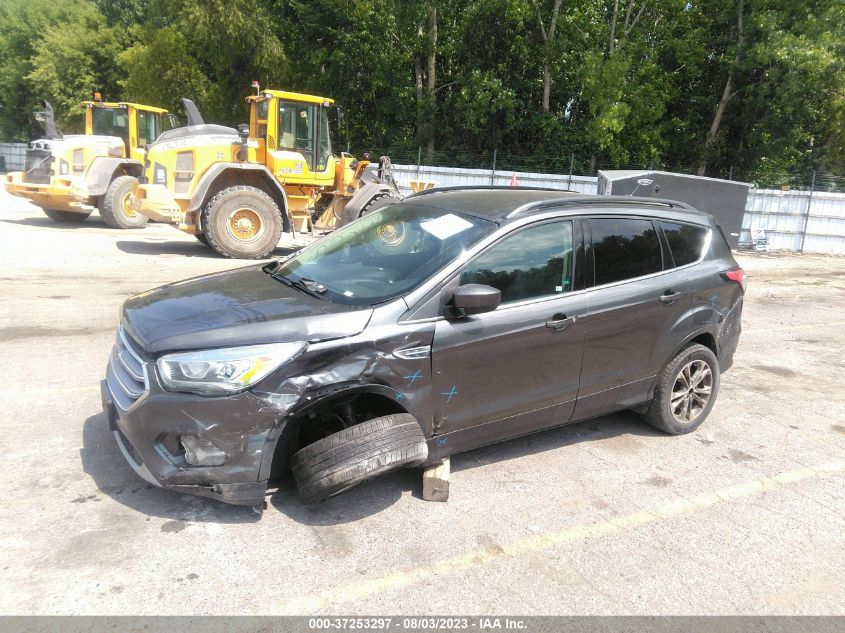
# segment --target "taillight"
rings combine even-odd
[[[725,280],[733,282],[739,285],[744,294],[747,284],[747,275],[743,269],[738,268],[733,270],[722,272],[721,275]]]

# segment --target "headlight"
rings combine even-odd
[[[193,151],[185,151],[177,153],[174,174],[174,189],[175,193],[186,193],[189,189],[190,183],[194,176],[194,155]]]
[[[302,342],[293,342],[171,354],[159,358],[157,362],[158,371],[163,383],[168,389],[196,393],[202,395],[224,395],[242,391],[257,383],[277,368],[299,355],[307,345]]]

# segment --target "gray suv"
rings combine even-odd
[[[458,188],[431,190],[379,209],[285,259],[170,284],[132,297],[124,304],[120,328],[101,388],[104,409],[120,450],[138,474],[155,485],[244,505],[262,505],[269,481],[291,469],[301,495],[309,503],[326,498],[375,475],[402,466],[436,465],[450,454],[623,409],[638,411],[649,424],[674,435],[696,430],[714,407],[722,372],[729,368],[738,342],[745,280],[715,219],[682,203],[531,189]]]

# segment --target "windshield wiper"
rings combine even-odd
[[[328,289],[313,280],[306,278],[293,279],[288,276],[270,273],[271,277],[291,287],[311,296],[322,300],[326,300],[323,294]]]

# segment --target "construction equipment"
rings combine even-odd
[[[24,171],[7,173],[5,187],[11,194],[25,198],[41,208],[48,217],[58,222],[81,222],[97,208],[104,222],[115,228],[140,228],[147,222],[147,218],[134,212],[129,204],[129,193],[142,172],[146,147],[153,143],[163,129],[175,126],[175,117],[162,108],[126,102],[103,102],[97,92],[93,101],[81,102],[85,109],[85,134],[65,135],[56,126],[53,109],[48,102],[42,101],[44,110],[36,115],[45,127],[45,135],[29,143],[26,153]]]
[[[260,88],[253,82],[258,94],[249,96],[250,123],[237,129],[204,123],[193,101],[182,99],[188,115],[188,126],[166,132],[148,150],[144,177],[132,192],[132,210],[190,233],[222,255],[237,258],[266,258],[277,244],[283,232],[330,231],[400,196],[392,176],[389,158],[381,157],[377,171],[367,155],[361,161],[342,151],[338,157],[332,151],[328,116],[334,100],[318,96]],[[343,111],[336,109],[339,122]]]

